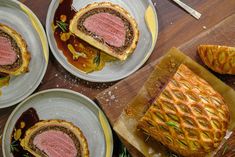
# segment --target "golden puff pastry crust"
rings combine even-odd
[[[225,135],[228,128],[230,117],[229,109],[222,96],[216,91],[204,80],[191,71],[188,67],[182,64],[159,96],[155,100],[151,106],[140,120],[137,127],[173,151],[183,156],[193,157],[198,156],[202,157],[216,149],[220,144]]]
[[[203,62],[212,70],[221,74],[228,74],[235,75],[235,48],[233,47],[222,46],[214,45],[200,45],[198,48],[198,53]]]

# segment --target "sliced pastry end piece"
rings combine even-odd
[[[57,157],[58,155],[66,157],[89,157],[89,153],[88,146],[87,142],[82,132],[79,128],[75,126],[71,123],[63,120],[46,120],[37,123],[32,127],[26,131],[26,134],[24,138],[21,142],[21,146],[32,154],[37,157]]]
[[[19,35],[16,31],[9,27],[3,24],[0,24],[0,72],[12,75],[19,75],[21,74],[29,71],[29,68],[28,68],[30,60],[30,55],[27,49],[27,45],[25,41],[20,34]]]
[[[231,47],[214,45],[200,45],[198,48],[198,53],[204,63],[212,70],[221,74],[230,74],[235,75],[235,47]]]
[[[83,40],[87,42],[91,45],[95,47],[120,60],[125,60],[132,53],[133,53],[136,48],[139,38],[139,32],[137,24],[135,20],[126,10],[115,4],[108,2],[96,2],[89,5],[77,12],[71,21],[69,27],[70,31]]]
[[[179,155],[192,157],[197,156],[204,156],[209,153],[218,148],[226,133],[230,118],[230,113],[227,105],[221,95],[216,91],[203,79],[194,73],[186,66],[182,63],[174,75],[169,81],[165,88],[157,98],[156,98],[151,106],[145,114],[140,120],[137,127],[141,129],[146,133],[154,138]]]

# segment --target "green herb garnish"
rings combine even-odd
[[[68,31],[67,30],[67,28],[68,24],[64,22],[60,21],[56,21],[57,26],[64,32]]]
[[[178,128],[177,124],[175,122],[169,121],[165,123],[169,126],[170,126]]]
[[[228,146],[229,145],[225,144],[222,154],[223,156],[225,154],[228,148]]]
[[[24,154],[23,157],[32,157],[28,154]]]
[[[149,139],[150,137],[150,136],[149,134],[145,140],[146,143]]]
[[[183,145],[187,147],[188,145],[182,141],[179,140],[179,142]]]
[[[121,148],[121,152],[119,153],[119,157],[131,157],[126,148],[126,146],[125,148],[122,144]]]
[[[93,63],[97,65],[98,67],[100,64],[100,52],[98,52],[96,56],[93,60]]]
[[[20,144],[16,142],[18,141],[13,141],[10,146],[10,149],[12,153],[15,152],[19,152],[19,149],[17,148],[19,145]]]
[[[171,152],[169,152],[168,157],[178,157],[178,156]]]

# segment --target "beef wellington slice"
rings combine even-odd
[[[74,34],[91,45],[120,60],[125,60],[129,55],[133,53],[137,45],[139,38],[139,32],[137,24],[135,20],[126,10],[115,4],[108,2],[95,2],[97,3],[90,4],[76,13],[76,14],[71,21],[69,29]]]
[[[72,124],[72,123],[64,121],[65,120],[47,120],[36,123],[34,126],[27,130],[24,139],[21,140],[21,146],[26,150],[36,157],[59,157],[57,156],[66,157],[89,157],[89,153],[88,146],[87,142],[80,129]]]
[[[27,45],[25,41],[21,36],[21,35],[11,28],[5,25],[1,24],[0,25],[0,72],[3,73],[13,75],[19,75],[23,73],[28,72],[28,67],[30,59],[30,55],[27,49]]]

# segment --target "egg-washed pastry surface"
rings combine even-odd
[[[219,146],[227,131],[230,117],[228,107],[224,101],[223,97],[216,91],[204,80],[191,71],[188,67],[183,64],[181,64],[176,72],[162,92],[154,101],[143,117],[140,120],[138,124],[138,128],[142,129],[145,133],[151,136],[178,154],[185,156],[203,156],[215,150]]]
[[[198,48],[198,53],[204,63],[212,70],[221,74],[230,74],[235,75],[235,47],[231,47],[214,45],[200,45]]]
[[[87,5],[86,7],[77,12],[71,21],[69,28],[71,32],[83,40],[87,42],[93,46],[103,51],[112,56],[121,60],[125,60],[135,49],[137,45],[139,38],[139,32],[137,24],[135,20],[126,10],[115,4],[108,2],[97,2]]]
[[[151,68],[152,73],[148,77],[147,81],[143,85],[139,91],[133,90],[133,92],[138,92],[137,96],[131,100],[131,98],[127,98],[129,102],[121,102],[126,103],[126,107],[123,111],[119,118],[114,125],[114,129],[116,133],[145,156],[148,157],[162,156],[163,157],[175,156],[172,151],[162,144],[151,136],[141,129],[137,127],[141,118],[143,118],[149,108],[158,97],[162,94],[164,90],[177,71],[182,64],[188,67],[193,73],[209,83],[211,87],[223,97],[225,102],[228,106],[229,110],[230,120],[228,127],[228,132],[234,129],[235,125],[235,107],[234,109],[235,101],[234,99],[235,95],[235,91],[211,73],[189,57],[177,49],[176,48],[172,48],[159,60],[154,63],[156,64],[149,64],[147,71]],[[144,70],[136,76],[136,81],[141,81],[140,77],[146,74]],[[169,121],[166,126],[171,125],[173,128],[176,123],[173,121]],[[218,151],[216,150],[209,153],[208,156],[210,156]],[[191,81],[191,77],[187,80]],[[198,125],[194,126],[198,128]],[[125,99],[126,97],[121,98]],[[199,155],[201,157],[203,156]]]
[[[28,68],[30,59],[30,55],[27,49],[27,45],[25,41],[19,33],[18,33],[13,29],[3,24],[0,24],[0,72],[3,73],[11,75],[19,75],[23,73],[27,72],[30,70]]]
[[[29,129],[26,131],[26,135],[25,136],[21,141],[21,145],[24,149],[28,151],[36,157],[55,157],[59,156],[70,157],[89,157],[89,153],[88,146],[87,142],[82,132],[79,128],[75,126],[71,123],[63,120],[44,120],[46,121],[41,121],[37,123]]]

